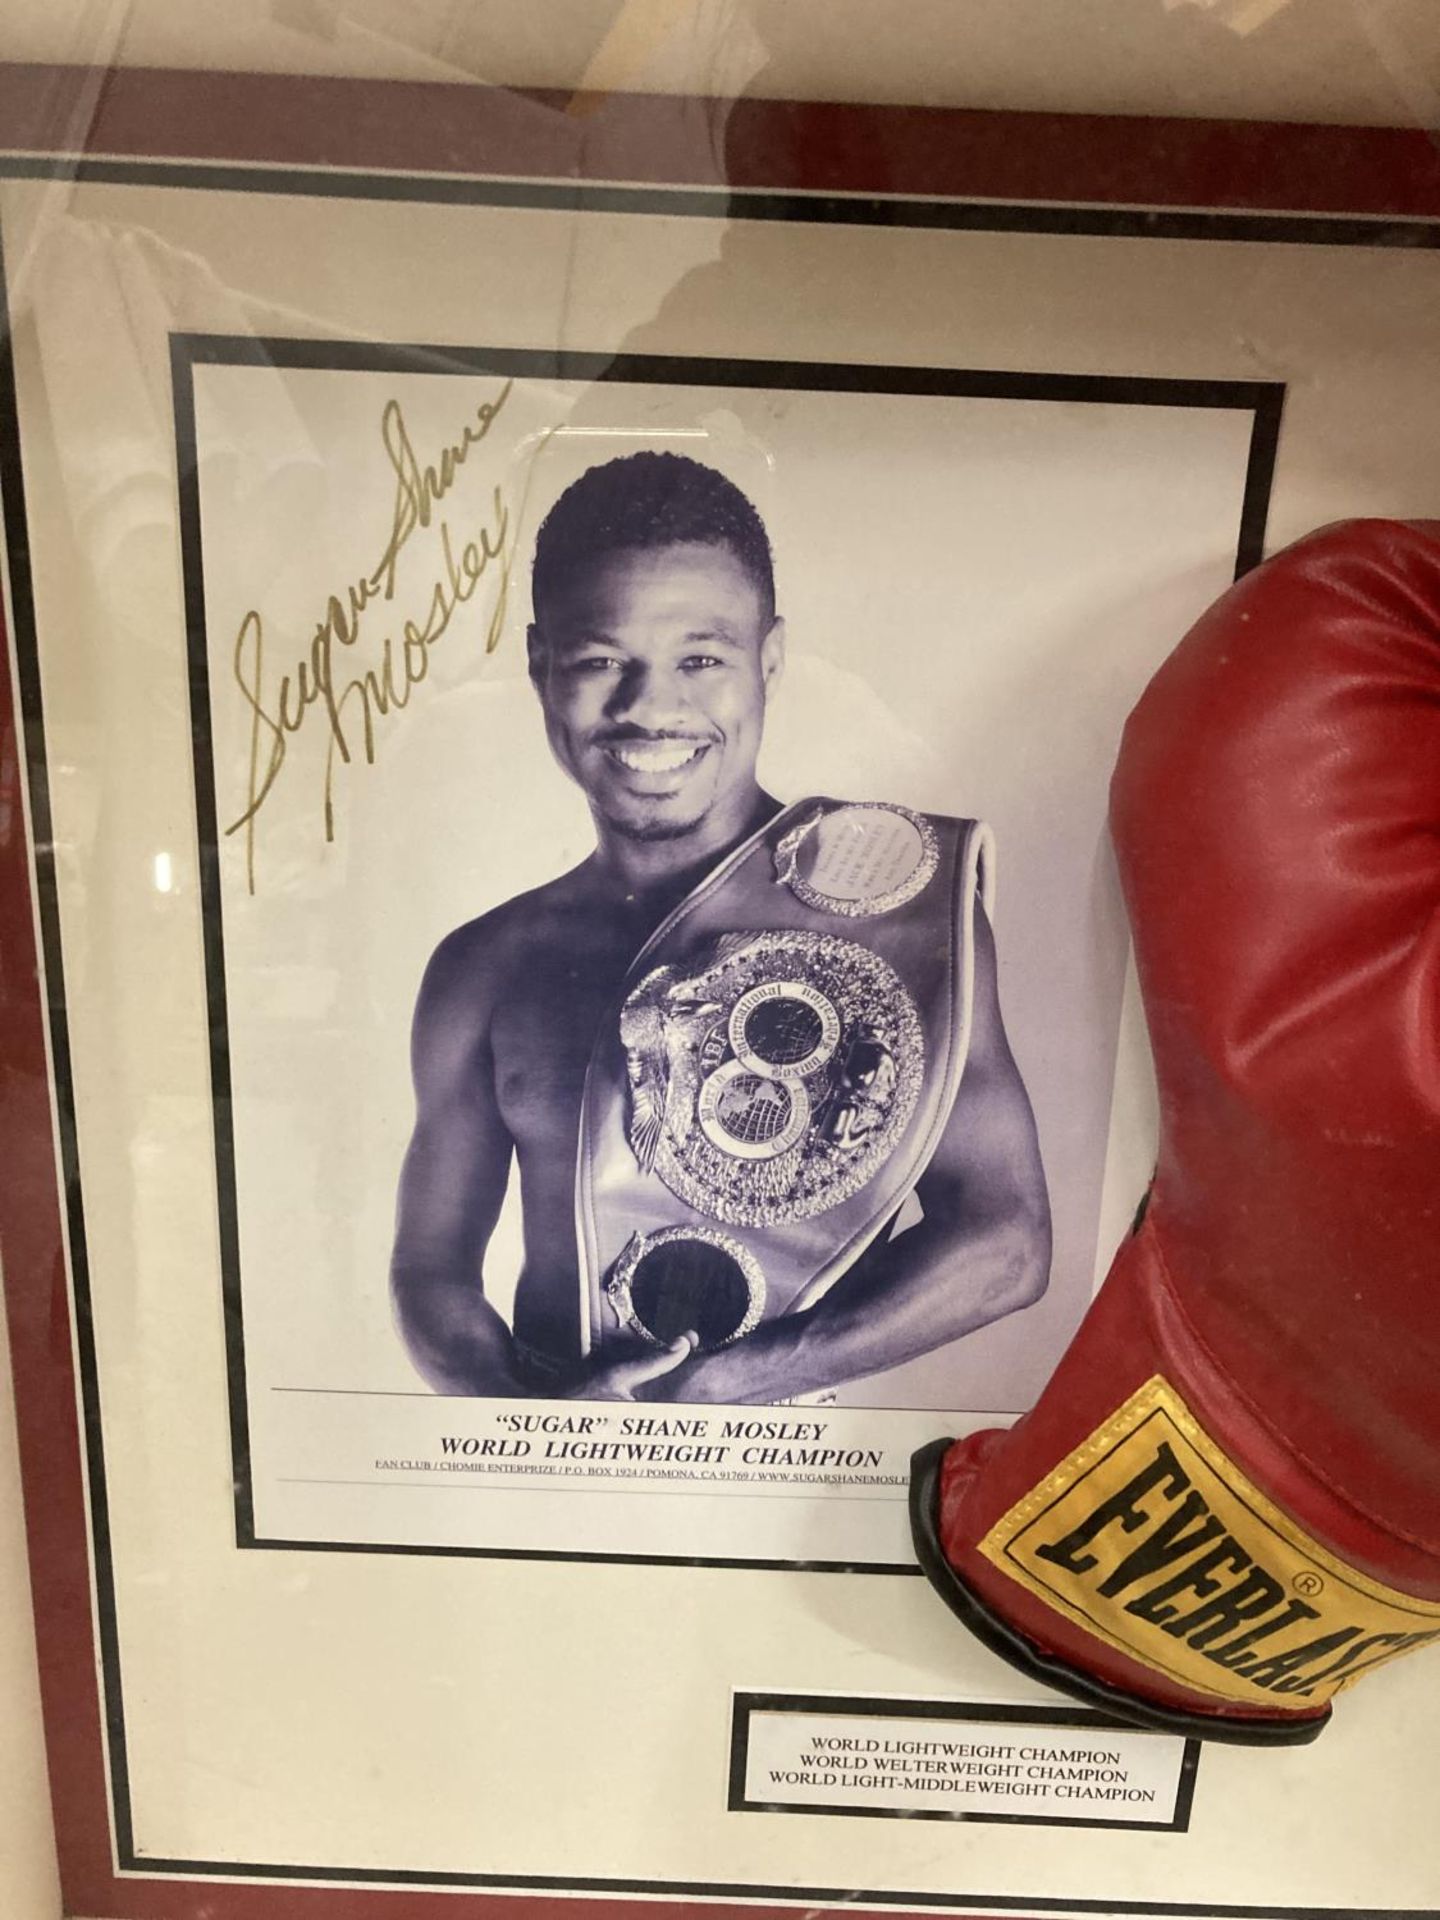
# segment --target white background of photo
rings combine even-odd
[[[337,769],[334,843],[323,841],[324,717],[315,710],[256,820],[256,894],[248,895],[242,835],[228,837],[222,869],[246,1348],[252,1396],[270,1385],[408,1390],[421,1384],[392,1326],[386,1283],[398,1169],[413,1114],[408,1067],[409,1016],[428,955],[452,928],[575,865],[594,845],[584,799],[552,762],[524,658],[534,531],[558,493],[589,464],[637,447],[670,446],[726,471],[754,497],[771,531],[790,656],[768,712],[760,778],[785,802],[816,792],[986,818],[998,837],[997,940],[1006,1026],[1039,1119],[1057,1239],[1051,1297],[1041,1306],[839,1398],[888,1405],[1017,1412],[1032,1401],[1092,1287],[1097,1241],[1127,940],[1103,833],[1106,787],[1120,722],[1148,673],[1232,573],[1252,417],[1247,412],[1118,404],[521,382],[440,511],[457,531],[493,518],[492,489],[503,486],[513,517],[514,578],[506,627],[493,656],[483,650],[495,595],[485,586],[455,618],[405,712],[377,725],[376,758]],[[239,817],[247,788],[251,715],[230,674],[236,632],[250,607],[264,616],[269,686],[301,654],[331,588],[364,572],[388,536],[395,485],[378,433],[386,399],[399,398],[420,458],[451,440],[502,382],[447,375],[203,366],[196,371],[208,652],[221,821]],[[426,606],[439,548],[416,536],[403,555],[394,607],[368,613],[354,653],[335,652],[336,672],[355,673],[378,658],[377,639]],[[507,1311],[520,1256],[514,1208],[487,1259],[487,1289]],[[281,486],[267,485],[283,448],[292,456]]]
[[[1118,1168],[1108,1218],[1102,1200],[1128,939],[1104,837],[1106,787],[1119,725],[1150,670],[1232,575],[1252,429],[1251,412],[1179,405],[787,391],[780,374],[761,387],[518,381],[426,532],[402,550],[393,601],[366,610],[355,646],[332,654],[336,683],[380,662],[382,639],[430,605],[442,517],[460,540],[506,505],[513,576],[497,646],[486,655],[499,579],[457,612],[404,712],[375,722],[374,765],[364,762],[356,701],[345,721],[354,761],[333,771],[334,841],[325,842],[323,798],[330,735],[316,706],[255,819],[253,896],[243,831],[226,836],[222,863],[230,1069],[250,1437],[259,1536],[906,1563],[905,1473],[916,1444],[1029,1406],[1073,1329],[1144,1185],[1144,1165]],[[495,1432],[489,1406],[438,1409],[406,1356],[391,1317],[387,1277],[398,1171],[413,1114],[408,1068],[409,1016],[427,957],[452,928],[573,866],[594,844],[584,799],[552,763],[524,660],[533,536],[553,501],[588,465],[643,447],[670,447],[726,471],[755,501],[771,532],[790,656],[768,710],[760,777],[785,802],[819,793],[987,818],[998,837],[996,935],[1007,1029],[1038,1117],[1056,1242],[1047,1298],[915,1363],[838,1387],[837,1406],[877,1408],[866,1420],[825,1415],[829,1448],[883,1447],[895,1484],[876,1500],[775,1501],[735,1483],[649,1501],[610,1482],[524,1495],[510,1465],[488,1480],[504,1500],[458,1499],[454,1477],[367,1489],[380,1461],[433,1458],[439,1431]],[[268,712],[335,590],[370,572],[392,529],[397,479],[380,437],[386,403],[399,402],[417,457],[431,464],[504,389],[498,378],[204,364],[195,370],[207,659],[221,827],[240,818],[248,789],[253,710],[234,682],[235,639],[250,612],[263,620]],[[521,1258],[517,1180],[486,1258],[487,1292],[507,1313]]]

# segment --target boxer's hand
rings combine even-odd
[[[662,1349],[647,1350],[636,1356],[620,1360],[598,1368],[570,1390],[566,1397],[584,1400],[633,1401],[638,1387],[671,1372],[691,1357],[699,1345],[698,1335],[687,1332]]]

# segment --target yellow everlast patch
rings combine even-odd
[[[1156,1375],[991,1529],[979,1549],[996,1567],[1111,1646],[1167,1678],[1226,1701],[1283,1708],[1317,1707],[1369,1668],[1440,1637],[1440,1606],[1387,1588],[1337,1559],[1256,1488],[1200,1427],[1177,1392]]]

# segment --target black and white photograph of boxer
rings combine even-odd
[[[217,1173],[238,1368],[229,1399],[263,1536],[500,1551],[698,1556],[764,1564],[900,1565],[909,1454],[927,1437],[1007,1421],[1033,1403],[1130,1219],[1154,1147],[1153,1093],[1103,809],[1117,725],[1163,646],[1231,577],[1255,467],[1250,391],[1190,393],[1166,381],[1069,383],[930,369],[707,362],[580,356],[484,347],[433,360],[352,343],[339,366],[231,345],[196,369],[195,671],[208,685],[214,737],[196,770],[218,813],[207,922],[214,1001]]]
[[[726,474],[681,453],[640,451],[590,466],[553,504],[534,543],[528,670],[555,762],[582,792],[593,822],[595,849],[579,865],[459,926],[433,952],[413,1015],[415,1122],[401,1177],[391,1280],[396,1321],[418,1373],[442,1394],[770,1404],[823,1394],[936,1351],[1038,1299],[1048,1283],[1051,1223],[1035,1122],[1002,1022],[989,903],[995,853],[985,826],[889,804],[771,795],[756,776],[768,701],[785,667],[785,632],[767,531],[750,499]],[[514,1164],[518,1170],[524,1241],[511,1322],[487,1296],[487,1254]]]

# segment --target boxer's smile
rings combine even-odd
[[[604,750],[613,762],[638,781],[660,787],[674,783],[697,766],[701,758],[713,744],[710,738],[660,735],[656,736],[630,736],[604,743]]]
[[[701,839],[718,844],[742,829],[753,811],[767,691],[781,664],[782,632],[761,592],[736,556],[723,544],[684,542],[656,548],[628,549],[601,557],[547,602],[532,634],[532,668],[555,757],[583,789],[599,826],[631,840]]]

